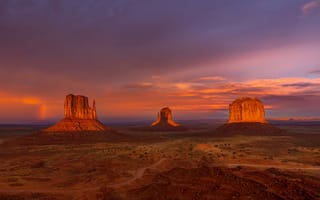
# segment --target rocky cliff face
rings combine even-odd
[[[93,105],[92,109],[89,105],[88,101],[88,97],[85,97],[85,96],[69,94],[66,97],[64,105],[64,114],[65,118],[70,119],[92,119],[96,120],[97,119],[96,114],[95,101],[93,101]]]
[[[93,108],[90,107],[88,101],[88,97],[80,95],[76,95],[70,94],[66,96],[64,106],[64,117],[66,117],[54,125],[44,130],[44,132],[59,132],[82,131],[101,131],[112,130],[105,126],[100,122],[97,119],[95,104],[95,101],[93,101]]]
[[[259,100],[255,98],[245,97],[246,98],[241,98],[236,100],[231,104],[229,106],[229,123],[250,122],[255,122],[266,123],[265,118],[265,114],[264,107],[263,103]]]
[[[158,114],[157,120],[154,122],[153,122],[151,126],[153,127],[158,126],[169,126],[176,127],[180,126],[180,125],[173,121],[172,112],[170,108],[166,107],[164,108],[162,108]]]

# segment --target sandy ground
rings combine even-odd
[[[286,127],[290,134],[271,136],[251,136],[239,135],[227,137],[219,137],[212,134],[211,129],[193,129],[188,132],[175,133],[161,132],[135,132],[125,128],[121,128],[121,133],[106,133],[105,137],[100,135],[87,135],[62,137],[58,136],[50,137],[29,136],[27,131],[24,137],[2,137],[0,148],[0,199],[320,199],[320,135],[314,133],[316,129],[313,125],[310,129],[312,133],[308,133],[308,127],[299,127],[303,132],[297,133],[295,126],[291,135],[291,127]]]

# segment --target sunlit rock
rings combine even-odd
[[[232,104],[229,105],[229,119],[228,123],[253,122],[266,123],[265,118],[265,112],[263,103],[259,100],[255,98],[245,97],[244,98],[240,98],[235,100]]]
[[[285,133],[286,132],[268,123],[265,119],[265,112],[263,103],[259,100],[255,98],[248,97],[244,97],[234,100],[229,106],[229,119],[227,123],[217,128],[215,132],[216,135],[226,136],[237,135],[276,135]]]
[[[95,101],[93,101],[93,105],[91,108],[89,105],[88,97],[77,95],[70,94],[66,96],[64,107],[64,119],[63,119],[54,125],[44,130],[46,132],[57,132],[80,131],[104,131],[111,129],[105,126],[101,122],[97,120]]]
[[[66,96],[66,97],[64,105],[64,117],[70,119],[97,119],[96,115],[95,100],[93,100],[93,105],[92,109],[89,105],[88,101],[88,97],[87,97],[80,95],[76,95],[70,94]]]

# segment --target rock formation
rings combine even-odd
[[[264,106],[262,102],[256,98],[244,97],[245,98],[240,98],[236,100],[231,104],[229,106],[229,119],[228,123],[252,122],[266,123],[265,119],[265,115]]]
[[[162,108],[158,114],[157,120],[154,122],[153,122],[151,126],[153,127],[160,126],[170,126],[175,127],[180,126],[180,125],[173,121],[172,112],[170,108],[166,107],[164,108]]]
[[[93,101],[93,108],[90,107],[88,101],[88,97],[77,95],[70,94],[66,96],[64,107],[64,119],[63,119],[54,125],[44,130],[46,132],[57,132],[80,131],[105,131],[110,129],[97,120],[96,110],[95,105],[95,101]]]
[[[72,119],[91,119],[95,120],[97,119],[96,115],[95,100],[93,100],[93,105],[92,109],[89,105],[88,101],[88,97],[83,96],[79,95],[76,96],[72,94],[70,94],[66,96],[66,97],[64,105],[64,114],[65,118]]]
[[[173,121],[172,112],[170,108],[166,107],[164,108],[162,108],[158,113],[157,120],[150,125],[152,126],[148,127],[136,128],[133,130],[142,131],[184,131],[188,130],[187,128]]]
[[[259,100],[255,98],[244,97],[235,100],[229,106],[229,118],[228,123],[221,126],[216,129],[216,135],[227,136],[240,134],[241,135],[277,135],[280,133],[284,133],[284,131],[268,123],[265,119],[265,114],[264,107],[263,103]]]

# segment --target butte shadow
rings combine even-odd
[[[161,109],[157,116],[157,120],[152,123],[149,127],[141,127],[133,128],[130,130],[137,131],[145,131],[164,132],[187,131],[188,129],[188,128],[177,123],[173,120],[172,112],[170,108],[169,107],[165,107]]]
[[[277,135],[285,133],[285,131],[273,126],[266,121],[265,116],[265,112],[263,103],[259,99],[255,98],[247,97],[242,97],[232,102],[229,106],[229,119],[227,123],[219,127],[215,130],[215,135],[223,136],[240,135]]]

